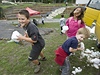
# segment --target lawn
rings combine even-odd
[[[46,55],[47,61],[41,61],[41,70],[38,74],[34,74],[34,66],[33,64],[29,62],[27,58],[29,54],[31,49],[31,45],[28,43],[24,41],[23,44],[18,44],[13,42],[11,43],[7,43],[8,40],[0,40],[0,75],[60,75],[59,67],[54,61],[54,57],[55,57],[54,53],[55,49],[59,46],[66,40],[66,36],[64,35],[60,35],[60,30],[59,23],[45,23],[45,25],[40,24],[38,27],[41,28],[52,28],[53,30],[53,32],[48,34],[49,35],[42,35],[45,40],[46,44],[44,49],[43,50],[45,57]],[[80,51],[78,52],[76,52],[75,55],[70,56],[71,70],[71,71],[75,70],[73,68],[73,66],[77,67],[81,67],[82,68],[82,72],[75,74],[78,75],[100,75],[100,69],[97,69],[91,66],[87,66],[87,64],[91,65],[90,63],[86,62],[86,58],[84,58],[80,60]],[[95,50],[99,51],[100,50],[96,48],[96,43],[95,40],[89,40],[89,39],[84,42],[87,49],[88,47],[90,50],[92,46],[93,48],[94,46]]]

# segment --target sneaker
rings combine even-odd
[[[38,73],[40,70],[40,65],[36,65],[35,70],[34,68],[34,73]]]
[[[62,69],[60,67],[59,71],[62,72]]]
[[[42,61],[44,61],[48,60],[44,57],[45,58],[41,58],[38,60]]]

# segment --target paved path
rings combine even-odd
[[[3,39],[1,38],[6,39],[4,38],[10,39],[10,37],[13,31],[16,30],[20,31],[20,33],[23,33],[23,29],[19,28],[18,28],[14,26],[9,22],[5,20],[3,20],[1,21],[0,19],[0,39]]]
[[[12,32],[16,30],[20,32],[22,34],[24,34],[24,30],[21,28],[15,27],[17,26],[12,25],[12,23],[17,24],[18,24],[18,21],[16,20],[0,20],[0,39],[10,39]],[[46,29],[40,28],[39,27],[40,34],[45,35],[43,34],[47,34],[53,31],[52,29],[44,28]],[[52,20],[54,19],[47,19],[49,20],[45,19],[45,22],[58,22],[58,19]],[[39,21],[41,22],[40,19]]]

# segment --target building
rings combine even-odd
[[[90,1],[88,0],[76,0],[76,5],[80,6],[84,6],[85,5]]]

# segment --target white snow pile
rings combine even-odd
[[[63,26],[62,33],[64,33],[69,29],[68,26]]]
[[[7,3],[14,5],[18,5],[17,4],[13,2],[7,1],[6,2],[5,0],[1,2],[6,4]]]
[[[45,18],[51,19],[59,14],[63,13],[66,8],[67,7],[63,7],[56,9],[56,10],[51,12],[51,14],[49,14],[49,16]]]
[[[93,28],[86,26],[86,29],[87,27],[90,31],[90,33],[95,33],[95,26],[91,27]]]
[[[95,35],[95,26],[91,27],[86,26],[86,28],[88,28],[91,34],[89,40],[97,40],[97,39]],[[92,38],[91,39],[91,37],[92,37]]]
[[[76,75],[76,73],[78,73],[82,71],[82,68],[78,67],[72,67],[76,70],[72,71],[72,74]]]
[[[94,51],[94,47],[91,47],[91,50],[87,49],[86,50],[81,52],[81,54],[80,58],[88,57],[87,58],[87,62],[91,63],[91,66],[96,67],[94,68],[99,69],[100,65],[100,52],[98,51]]]
[[[90,66],[95,67],[97,69],[99,69],[100,65],[100,52],[95,50],[94,47],[91,47],[91,49],[85,49],[85,46],[83,42],[79,43],[81,44],[81,48],[83,49],[81,52],[80,59],[81,59],[85,57],[87,58],[87,62],[91,63],[90,64]],[[72,71],[72,74],[75,75],[80,72],[82,72],[82,68],[78,67],[72,67],[76,70]],[[89,64],[86,65],[89,66]]]
[[[22,35],[17,31],[13,31],[12,35],[11,36],[11,40],[6,42],[19,42],[21,40],[17,40],[18,36]]]

